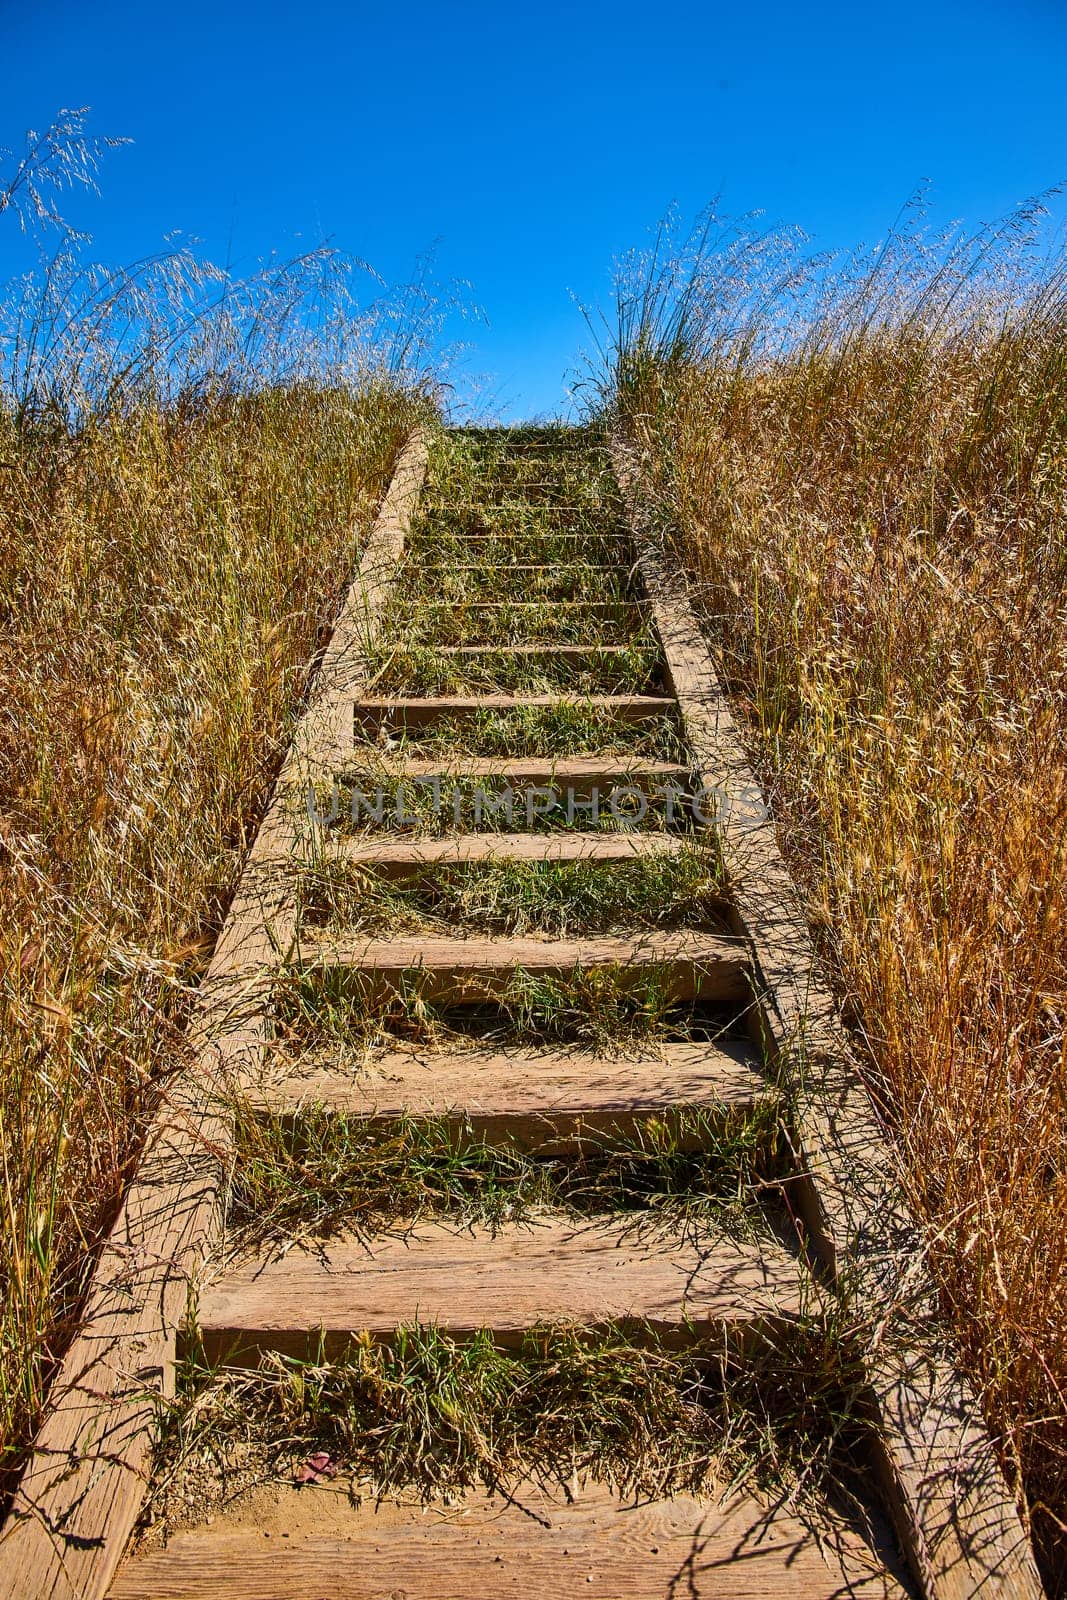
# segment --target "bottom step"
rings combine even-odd
[[[523,1486],[511,1501],[473,1493],[454,1509],[350,1505],[343,1490],[262,1491],[248,1508],[251,1525],[207,1528],[175,1535],[166,1548],[131,1558],[121,1567],[109,1600],[340,1600],[550,1600],[579,1596],[595,1600],[823,1600],[849,1595],[878,1600],[902,1600],[905,1592],[885,1563],[852,1529],[830,1524],[814,1533],[797,1519],[740,1500],[724,1507],[683,1496],[657,1503],[625,1504],[602,1488],[583,1489],[570,1504]]]

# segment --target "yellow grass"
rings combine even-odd
[[[1067,331],[1062,258],[1038,263],[1010,229],[996,236],[988,272],[975,245],[942,242],[930,256],[914,240],[829,278],[812,267],[808,291],[784,287],[794,247],[733,237],[718,264],[705,237],[670,264],[641,262],[625,289],[610,393],[620,427],[645,453],[647,479],[704,610],[739,702],[817,933],[905,1158],[914,1203],[927,1223],[932,1260],[984,1407],[1021,1494],[1050,1583],[1064,1584],[1067,1511],[1067,737]]]
[[[0,1178],[0,1276],[0,1465],[11,1471],[39,1408],[50,1355],[60,1348],[101,1232],[108,1227],[157,1087],[183,1063],[182,1024],[307,678],[307,670],[414,413],[414,403],[394,386],[369,378],[348,391],[301,385],[134,407],[71,429],[46,414],[20,422],[0,407]]]

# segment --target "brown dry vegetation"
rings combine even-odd
[[[0,419],[0,933],[0,1156],[3,1180],[0,1460],[10,1466],[39,1405],[49,1352],[57,1348],[161,1081],[182,1063],[181,1027],[250,833],[264,799],[312,658],[412,416],[412,402],[379,383],[358,393],[284,389],[184,406],[150,407],[77,432]]]
[[[35,1422],[53,1358],[63,1347],[102,1232],[107,1230],[160,1087],[183,1062],[183,1024],[314,658],[403,438],[427,406],[420,366],[441,325],[427,283],[363,309],[352,295],[350,263],[325,248],[237,281],[184,251],[113,270],[96,266],[57,210],[65,189],[93,187],[107,143],[86,138],[82,113],[64,113],[0,179],[0,218],[21,224],[41,262],[0,292],[0,1363],[0,1499]]]
[[[0,169],[0,223],[26,235],[28,272],[0,289],[0,1400],[0,1504],[11,1485],[91,1270],[162,1087],[184,1063],[183,1025],[315,659],[399,449],[415,420],[428,414],[428,378],[449,307],[428,278],[364,305],[355,294],[359,266],[325,247],[238,280],[188,251],[172,251],[117,269],[99,266],[59,212],[67,190],[91,189],[110,141],[87,137],[84,112],[67,112]]]
[[[1067,759],[1067,296],[1063,253],[1042,256],[1033,215],[972,240],[899,237],[877,258],[827,268],[803,262],[793,241],[718,227],[634,264],[623,284],[610,399],[623,433],[642,452],[647,480],[672,546],[687,569],[741,706],[817,931],[904,1157],[913,1200],[928,1225],[931,1257],[986,1411],[1023,1498],[1049,1580],[1066,1583],[1067,1463]]]

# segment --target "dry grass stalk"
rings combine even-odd
[[[716,229],[642,263],[624,286],[609,394],[619,423],[644,454],[648,483],[708,618],[793,858],[810,894],[811,914],[907,1160],[915,1203],[928,1224],[932,1258],[988,1416],[1024,1499],[1050,1581],[1067,1579],[1067,1056],[1064,1045],[1067,945],[1067,550],[1062,529],[1067,466],[1067,265],[1062,254],[1041,257],[1032,212],[972,241],[904,233],[875,258],[830,269],[804,262],[793,240]]]
[[[325,250],[236,282],[183,252],[114,272],[90,264],[85,240],[67,231],[54,201],[73,183],[93,188],[96,161],[110,141],[87,141],[81,113],[65,113],[0,180],[0,210],[30,231],[60,232],[40,271],[0,292],[0,1226],[0,1489],[9,1481],[40,1407],[51,1361],[63,1346],[102,1231],[108,1227],[160,1084],[183,1063],[182,1028],[251,829],[261,809],[311,664],[402,440],[427,405],[420,366],[436,327],[428,289],[363,310],[354,302],[349,265]]]

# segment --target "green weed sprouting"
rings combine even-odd
[[[331,864],[306,874],[299,889],[302,931],[331,926],[374,937],[448,931],[497,936],[549,935],[558,938],[620,934],[655,928],[726,928],[723,920],[724,890],[716,854],[694,842],[669,855],[644,855],[612,863],[515,861],[446,865],[398,879],[379,878],[372,870]]]
[[[275,1025],[279,1045],[294,1051],[337,1047],[346,1057],[371,1051],[395,1039],[444,1045],[449,1039],[490,1044],[572,1044],[624,1051],[646,1042],[714,1038],[730,1034],[744,1019],[740,1013],[678,1003],[671,968],[651,965],[637,972],[618,966],[580,968],[560,977],[538,976],[516,967],[504,988],[489,1002],[458,1007],[424,997],[425,976],[417,966],[401,975],[396,995],[384,1006],[369,993],[366,982],[356,970],[315,967],[283,973],[276,986]]]
[[[494,1227],[554,1211],[581,1218],[608,1214],[628,1219],[634,1230],[705,1239],[723,1231],[745,1239],[767,1234],[774,1218],[782,1215],[781,1184],[786,1181],[785,1146],[777,1101],[770,1095],[752,1107],[727,1112],[680,1108],[640,1123],[632,1130],[593,1130],[568,1138],[564,1153],[538,1154],[508,1139],[488,1139],[461,1119],[409,1117],[386,1123],[309,1106],[288,1117],[238,1107],[229,1221],[241,1243],[276,1242],[353,1230],[365,1235],[413,1226],[423,1217],[442,1217]]]
[[[154,1494],[144,1520],[169,1523],[171,1487],[194,1467],[201,1512],[224,1501],[235,1467],[284,1481],[314,1451],[326,1449],[362,1496],[386,1498],[415,1491],[426,1500],[478,1486],[510,1493],[536,1482],[565,1494],[578,1481],[609,1481],[622,1497],[719,1492],[724,1484],[788,1502],[803,1516],[810,1508],[820,1520],[828,1488],[840,1495],[847,1466],[854,1492],[862,1491],[861,1464],[867,1415],[856,1331],[815,1319],[802,1319],[795,1327],[767,1330],[758,1346],[728,1337],[716,1348],[667,1349],[652,1331],[585,1330],[551,1325],[530,1328],[518,1349],[500,1349],[487,1331],[461,1343],[433,1327],[402,1327],[387,1345],[357,1336],[339,1361],[304,1361],[268,1354],[258,1371],[212,1371],[199,1364],[193,1334],[175,1400],[164,1415]]]

